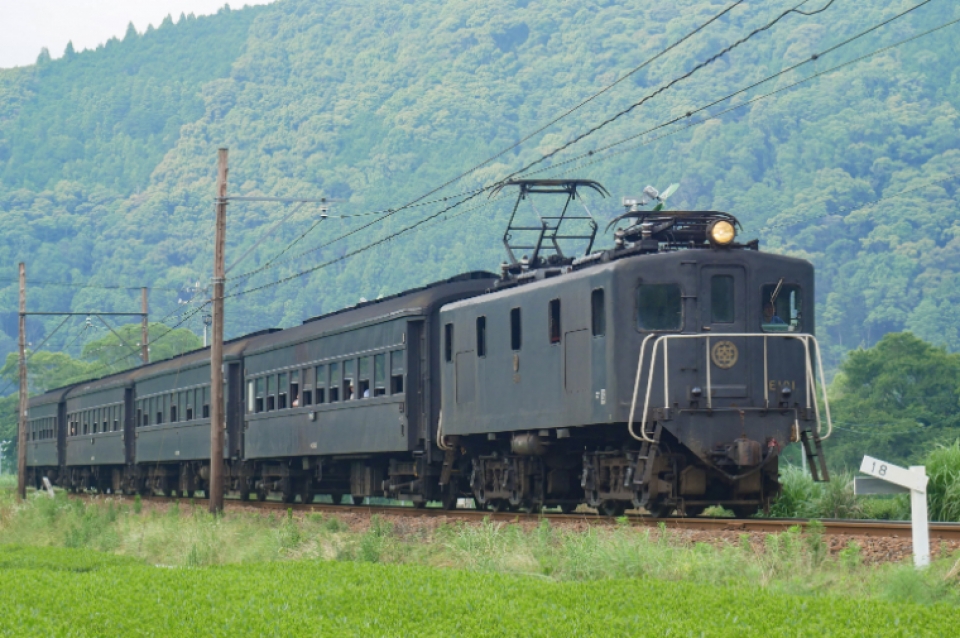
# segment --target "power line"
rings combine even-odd
[[[405,209],[425,204],[420,201],[436,193],[512,150],[589,103],[621,82],[644,68],[695,35],[745,1],[738,0],[717,14],[633,69],[623,76],[518,141],[482,162],[463,172],[408,203],[395,209],[388,209],[382,216],[343,234],[315,248],[297,255],[290,259],[296,259],[311,252],[315,252],[364,230]],[[810,0],[804,0],[799,5],[783,14],[777,21],[789,13],[794,12],[809,15],[823,11],[836,0],[830,0],[824,8],[808,14],[797,9]],[[471,196],[460,202],[468,201],[491,187],[485,187],[462,193]],[[266,269],[262,268],[235,277],[232,279],[242,279]],[[436,200],[444,202],[460,195],[454,195]],[[776,21],[764,28],[770,28]],[[754,37],[755,33],[746,38]]]
[[[87,284],[67,282],[39,281],[31,280],[26,283],[30,286],[45,285],[54,286],[71,287],[85,289],[137,290],[138,291],[145,287],[152,290],[158,290],[179,291],[180,288],[153,286],[131,286]],[[7,283],[18,283],[18,279],[9,279],[3,278],[0,282]]]
[[[581,164],[560,174],[561,175],[604,161],[628,151],[645,146],[693,127],[719,118],[724,115],[791,89],[809,81],[898,47],[957,23],[960,19],[956,19],[869,53],[810,75],[802,79],[718,112],[638,144]],[[804,61],[736,91],[720,99],[698,108],[676,118],[604,146],[530,173],[536,175],[597,154],[666,127],[732,98],[823,56],[851,42],[921,6],[918,5],[837,45]]]
[[[330,266],[391,240],[432,220],[476,197],[480,192],[468,195],[455,203],[417,222],[376,241],[349,252],[339,257],[322,263],[294,274],[266,284],[228,295],[226,297],[233,297],[247,294],[277,285]],[[830,0],[824,7],[812,12],[799,12],[796,8],[785,11],[772,21],[752,32],[713,56],[679,78],[664,85],[629,108],[619,113],[624,114],[660,92],[673,85],[680,79],[687,77],[710,62],[756,35],[768,29],[790,13],[795,11],[804,15],[813,15],[826,10],[836,0]],[[869,33],[890,23],[927,4],[933,0],[924,1],[844,41],[825,50],[824,54],[831,53]],[[761,80],[698,109],[698,112],[715,105],[798,67],[814,60],[822,54],[815,54],[811,58]],[[618,115],[593,128],[564,146],[568,147],[615,119]],[[514,173],[510,177],[520,174],[530,167],[556,153],[558,149]],[[688,114],[682,117],[673,119],[652,129],[658,129],[686,118]],[[914,37],[920,37],[936,30],[936,29]],[[487,190],[496,185],[491,185],[482,190]]]
[[[511,174],[500,182],[504,182],[524,172],[550,158],[621,118],[653,98],[696,73],[759,34],[768,30],[791,13],[796,13],[806,16],[812,16],[827,10],[836,0],[828,0],[827,4],[817,10],[809,12],[800,11],[799,8],[809,0],[804,0],[800,4],[783,12],[766,24],[754,30],[739,40],[726,47],[717,53],[696,65],[689,71],[661,86],[653,92],[579,135]],[[918,7],[933,0],[924,0]]]

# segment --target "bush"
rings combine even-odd
[[[929,478],[927,494],[930,520],[960,522],[960,439],[949,445],[937,446],[925,459],[926,472]]]

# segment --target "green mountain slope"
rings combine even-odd
[[[572,3],[555,0],[473,3],[464,0],[348,3],[283,0],[273,5],[178,21],[87,53],[0,73],[0,197],[1,311],[15,311],[15,263],[27,260],[31,280],[157,286],[151,298],[155,320],[177,309],[176,287],[209,279],[216,147],[230,146],[232,194],[340,198],[330,213],[357,214],[399,206],[497,153],[622,75],[726,6],[704,0]],[[958,26],[953,26],[698,125],[696,117],[604,152],[597,149],[648,129],[817,53],[914,3],[838,1],[821,15],[795,15],[538,168],[546,168],[593,149],[597,154],[542,172],[540,176],[575,175],[601,180],[615,197],[589,200],[592,212],[606,220],[619,212],[619,197],[678,180],[671,207],[728,209],[744,221],[747,237],[759,237],[763,247],[806,257],[818,266],[819,331],[832,365],[846,349],[875,342],[886,332],[910,328],[923,338],[960,350],[960,291],[955,180],[945,180],[894,199],[892,195],[960,172]],[[510,204],[483,195],[454,211],[369,251],[283,284],[228,300],[228,334],[298,322],[305,317],[472,269],[495,269],[503,257],[500,240]],[[700,34],[551,128],[436,195],[466,191],[502,178],[626,107],[792,5],[774,2],[740,6]],[[245,280],[234,277],[269,260],[319,219],[317,206],[305,206],[231,273],[228,289],[258,286],[334,259],[439,212],[447,203],[402,210],[367,230],[292,260],[373,218],[327,218],[270,268]],[[960,5],[935,0],[901,20],[738,98],[743,101],[959,17]],[[32,286],[30,307],[47,309],[137,308],[136,290]],[[280,204],[234,203],[228,221],[228,264],[291,210]],[[70,325],[50,341],[54,348],[70,344],[80,327]],[[199,332],[199,315],[187,325]]]

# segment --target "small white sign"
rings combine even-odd
[[[929,524],[926,490],[928,479],[923,466],[900,467],[866,455],[861,465],[860,471],[890,484],[909,491],[911,499],[911,517],[912,537],[915,566],[919,568],[929,565],[930,557]],[[871,493],[867,490],[859,491],[855,488],[856,493]]]
[[[864,456],[860,470],[861,472],[905,488],[925,494],[928,478],[924,472],[917,472],[868,456]]]

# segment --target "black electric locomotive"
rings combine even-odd
[[[799,441],[816,480],[827,480],[821,442],[830,432],[829,408],[824,394],[814,329],[814,271],[809,262],[759,251],[757,243],[736,243],[737,220],[729,214],[702,211],[643,211],[632,201],[608,250],[592,251],[598,227],[590,211],[570,213],[585,191],[606,195],[599,183],[583,180],[527,180],[508,183],[520,192],[504,240],[509,259],[498,274],[472,273],[303,322],[298,328],[253,334],[225,346],[225,488],[245,498],[311,502],[321,493],[358,502],[369,496],[455,507],[459,499],[472,498],[479,508],[531,510],[554,505],[567,512],[583,502],[609,516],[637,507],[658,515],[695,515],[719,503],[744,516],[768,504],[778,492],[778,459],[785,445]],[[189,495],[209,487],[209,352],[204,349],[89,383],[53,391],[30,401],[28,477],[38,484],[43,476],[69,489]],[[562,212],[525,226],[518,219],[518,205],[533,196],[563,196]],[[566,247],[572,242],[588,242],[584,257],[573,258]]]

